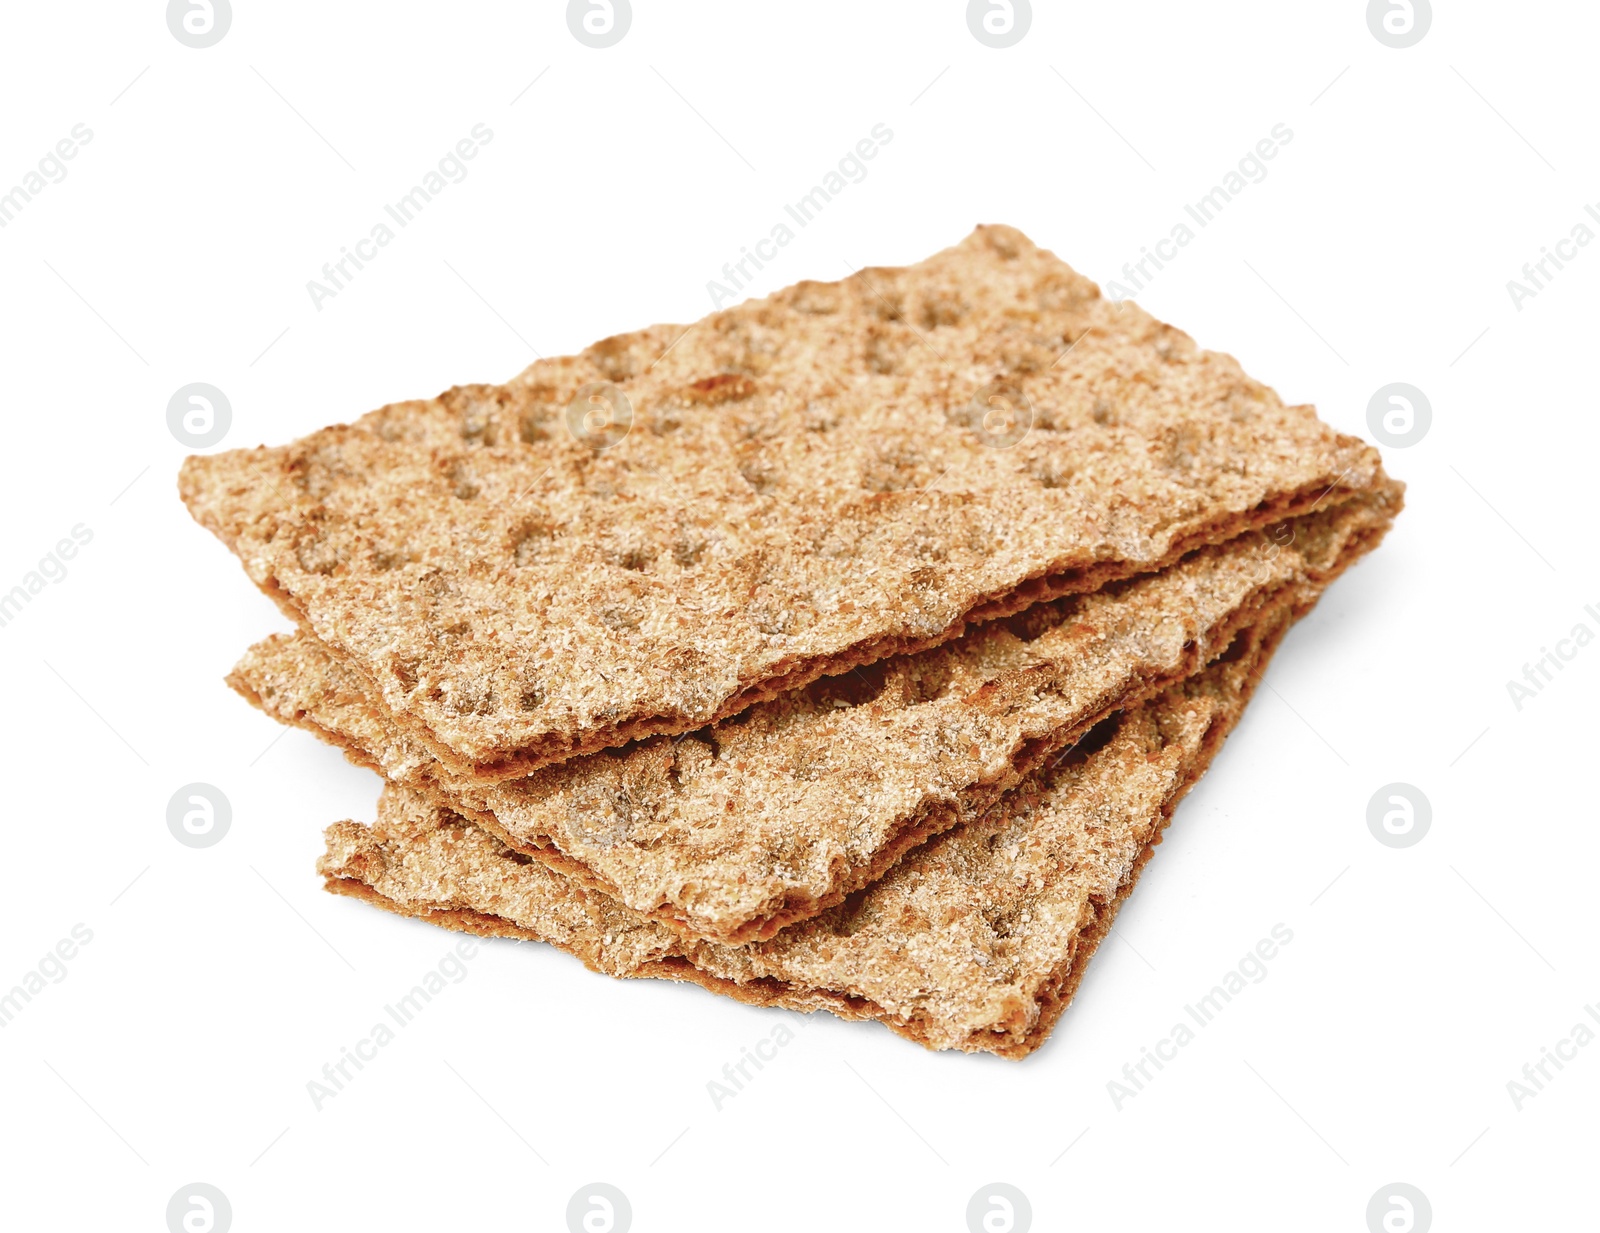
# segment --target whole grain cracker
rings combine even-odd
[[[278,719],[307,727],[393,779],[417,784],[509,845],[690,936],[737,942],[759,938],[820,912],[880,876],[911,846],[984,811],[1041,761],[1053,757],[1104,717],[1194,672],[1269,607],[1306,608],[1328,582],[1382,537],[1398,497],[1388,493],[1282,524],[1276,537],[1252,536],[1197,552],[1166,571],[980,627],[955,642],[794,692],[678,740],[662,737],[542,770],[525,779],[487,786],[453,778],[391,726],[356,674],[344,669],[307,635],[270,639],[246,654],[229,681]]]
[[[1142,705],[1109,720],[1070,758],[1039,770],[979,820],[935,838],[853,899],[769,939],[739,947],[685,940],[672,930],[505,848],[493,836],[410,788],[387,786],[374,827],[345,822],[329,827],[319,869],[329,890],[465,932],[548,941],[604,974],[688,980],[746,1002],[874,1020],[930,1048],[986,1051],[1017,1059],[1039,1047],[1074,995],[1083,972],[1185,792],[1198,779],[1231,729],[1292,615],[1285,607],[1240,636],[1223,660]]]
[[[580,356],[540,361],[503,386],[462,386],[429,401],[398,403],[288,445],[189,458],[179,487],[193,514],[240,556],[250,577],[357,672],[408,733],[456,773],[499,778],[652,734],[690,731],[792,687],[958,636],[967,624],[1168,564],[1186,551],[1385,483],[1375,450],[1328,427],[1132,303],[1109,304],[1093,284],[1009,227],[981,227],[960,244],[910,268],[865,270],[837,284],[809,282],[710,316],[690,328],[660,326],[598,342]],[[631,432],[610,447],[581,420],[618,390],[631,412]],[[1006,405],[1026,420],[1026,435],[1008,429]]]

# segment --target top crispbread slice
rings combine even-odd
[[[662,326],[605,340],[578,356],[540,361],[504,386],[460,386],[431,401],[398,403],[284,446],[189,458],[179,480],[189,510],[240,557],[250,577],[366,680],[402,724],[455,772],[501,778],[649,734],[687,731],[810,680],[958,636],[965,623],[1160,567],[1203,543],[1217,542],[1382,482],[1377,452],[1325,425],[1131,303],[1112,304],[1086,279],[1009,227],[982,227],[959,245],[906,269],[867,269],[837,284],[805,283],[682,327]],[[598,408],[630,422],[620,441],[582,417]]]
[[[685,979],[744,1001],[801,1010],[825,1009],[847,1018],[873,1018],[928,1047],[1024,1056],[1042,1043],[1074,994],[1089,961],[1183,794],[1202,773],[1239,716],[1288,620],[1281,612],[1242,634],[1221,662],[1139,707],[1111,719],[1072,758],[1038,771],[980,820],[931,841],[858,897],[766,941],[739,947],[686,941],[661,925],[504,848],[495,838],[416,791],[386,787],[373,828],[347,822],[329,827],[319,868],[329,889],[466,932],[547,941],[611,976]]]
[[[1381,538],[1399,501],[1392,490],[1282,524],[1276,536],[1253,535],[1198,551],[1167,570],[981,626],[956,641],[795,691],[677,740],[661,737],[543,769],[522,780],[486,785],[457,780],[391,726],[354,675],[306,634],[269,639],[246,654],[229,678],[234,687],[277,719],[307,727],[395,780],[419,784],[511,845],[689,936],[736,942],[768,936],[829,906],[882,875],[912,844],[979,814],[1040,761],[1053,757],[1096,721],[1195,671],[1270,607],[1303,610],[1329,581]]]

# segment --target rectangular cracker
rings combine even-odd
[[[1168,565],[1186,552],[1385,485],[1376,450],[1329,427],[1134,304],[1109,304],[1092,283],[1009,227],[981,227],[960,244],[906,269],[867,269],[839,283],[808,282],[708,317],[690,328],[660,326],[602,341],[578,356],[539,361],[506,385],[456,387],[436,399],[395,404],[290,444],[187,459],[178,486],[192,514],[239,555],[249,576],[324,644],[429,753],[457,774],[500,779],[652,734],[688,732],[818,678],[956,638],[971,624]],[[585,413],[627,405],[630,431],[615,443],[585,426]]]
[[[1181,798],[1200,776],[1237,720],[1268,657],[1291,620],[1288,610],[1277,610],[1239,638],[1218,663],[1144,704],[1109,719],[1067,759],[1036,772],[981,819],[932,840],[856,897],[771,939],[739,947],[693,941],[501,845],[493,836],[410,788],[387,786],[373,828],[346,821],[328,828],[320,869],[327,889],[465,932],[547,941],[605,974],[691,981],[743,1001],[880,1021],[926,1047],[1022,1057],[1041,1045],[1074,994],[1085,969]]]
[[[678,740],[661,737],[544,769],[524,779],[489,785],[456,779],[390,725],[361,682],[305,634],[270,639],[249,651],[229,678],[234,687],[277,719],[306,727],[393,779],[418,786],[514,848],[689,936],[735,943],[762,937],[822,911],[881,876],[908,848],[983,812],[1040,762],[1052,758],[1109,713],[1136,703],[1201,667],[1268,607],[1308,608],[1323,587],[1382,536],[1394,510],[1387,496],[1282,523],[1276,539],[1258,534],[1195,552],[1166,571],[987,624],[950,643],[792,692]]]

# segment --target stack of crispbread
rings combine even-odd
[[[469,932],[546,940],[608,974],[690,980],[742,1000],[870,1018],[931,1047],[1026,1055],[1047,1035],[1179,799],[1213,757],[1286,629],[1350,563],[1379,543],[1401,503],[1374,450],[1331,429],[1131,304],[1119,304],[1012,229],[984,226],[958,246],[907,269],[867,269],[837,284],[805,283],[684,327],[656,327],[536,364],[504,386],[458,387],[432,401],[397,404],[286,445],[188,459],[179,481],[184,500],[298,625],[251,648],[228,681],[274,718],[310,729],[387,778],[375,823],[330,826],[320,867],[328,889]]]

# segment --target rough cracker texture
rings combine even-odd
[[[1164,572],[1030,609],[936,648],[816,683],[676,740],[662,737],[544,769],[525,779],[489,785],[454,778],[392,725],[362,683],[306,634],[269,639],[248,652],[229,678],[234,687],[280,721],[303,725],[391,778],[435,793],[438,803],[471,817],[505,843],[689,936],[734,943],[764,937],[831,906],[878,877],[912,846],[987,809],[1040,761],[1054,756],[1108,714],[1142,700],[1201,667],[1270,606],[1305,610],[1328,582],[1381,538],[1398,503],[1397,492],[1384,491],[1231,543],[1199,550]]]
[[[906,858],[882,881],[822,916],[745,947],[687,942],[664,926],[507,849],[489,834],[410,789],[387,787],[374,828],[346,822],[329,827],[320,867],[328,889],[468,932],[548,941],[603,973],[689,980],[745,1001],[877,1020],[928,1047],[1024,1056],[1041,1044],[1073,995],[1090,958],[1181,797],[1202,772],[1241,713],[1250,691],[1289,620],[1281,611],[1240,636],[1223,660],[1146,704],[1109,721],[1070,758],[1036,773],[981,820],[941,836]]]
[[[290,444],[187,459],[179,488],[193,515],[239,555],[250,577],[357,673],[411,735],[458,773],[503,777],[653,733],[685,732],[823,675],[936,644],[976,621],[1167,564],[1183,552],[1383,484],[1377,452],[1247,377],[1231,357],[1198,349],[1189,337],[1131,305],[1105,302],[1096,286],[1009,227],[981,227],[959,245],[907,269],[867,269],[838,284],[808,282],[706,318],[689,330],[663,325],[599,342],[579,356],[540,361],[506,385],[457,387],[433,400],[395,404]],[[632,431],[602,451],[569,429],[568,406],[588,383],[613,382],[631,404]],[[1031,403],[1027,437],[998,449],[982,390]]]

